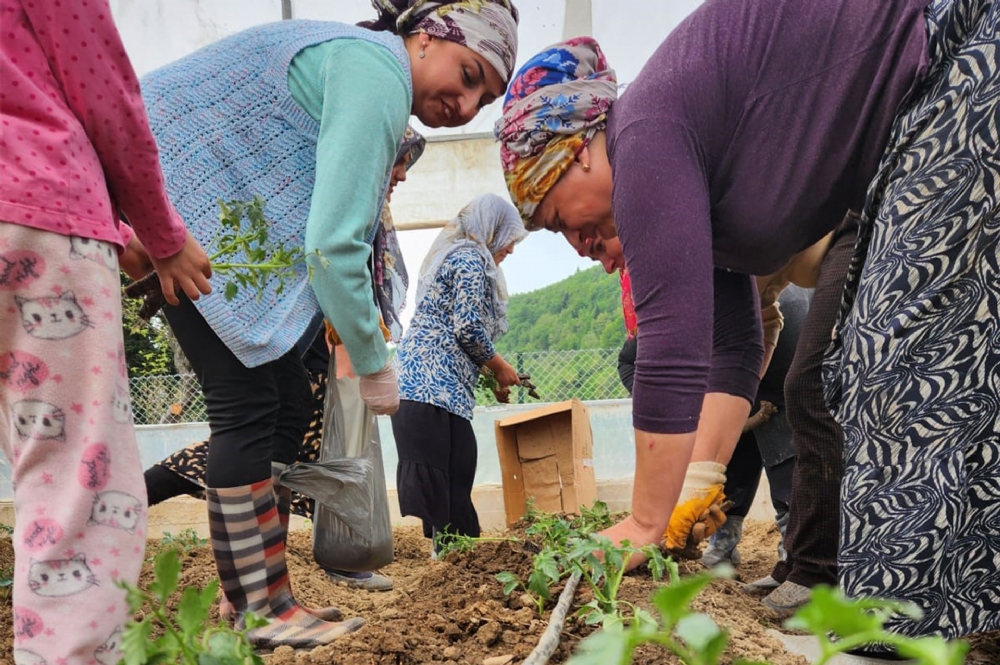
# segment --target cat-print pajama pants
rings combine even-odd
[[[112,665],[120,660],[121,628],[127,614],[125,595],[114,581],[137,582],[143,559],[146,527],[146,494],[131,415],[122,333],[120,283],[116,249],[108,243],[60,235],[0,221],[0,443],[9,465],[16,513],[13,541],[15,556],[13,596],[14,661],[19,665]]]

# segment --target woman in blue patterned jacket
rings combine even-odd
[[[426,538],[444,530],[474,537],[481,533],[471,495],[477,460],[477,443],[472,427],[475,386],[482,366],[489,368],[497,379],[496,399],[506,402],[509,386],[520,384],[515,369],[496,352],[493,342],[507,330],[507,293],[499,263],[513,251],[513,246],[527,235],[515,208],[499,196],[488,194],[474,198],[439,234],[422,266],[418,283],[415,313],[397,351],[401,406],[391,419],[398,453],[397,486],[401,514],[421,517]]]

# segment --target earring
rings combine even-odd
[[[425,50],[427,45],[427,41],[422,41],[421,44],[421,48],[418,54],[419,59],[424,59],[426,54],[425,55]]]
[[[581,163],[581,167],[584,172],[587,173],[591,171],[591,165],[588,163]]]

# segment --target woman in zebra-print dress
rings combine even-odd
[[[911,634],[940,633],[950,637],[978,630],[1000,629],[1000,277],[1000,131],[1000,5],[980,0],[934,2],[927,10],[931,68],[919,94],[898,114],[879,171],[868,192],[834,347],[825,366],[828,402],[845,430],[845,475],[841,486],[842,514],[839,572],[842,587],[851,596],[889,596],[917,602],[925,614],[920,620],[897,619],[891,625]]]
[[[591,38],[568,39],[529,59],[510,84],[497,130],[508,189],[528,228],[578,232],[584,242],[620,236],[634,289],[639,329],[633,412],[636,441],[636,475],[631,515],[604,534],[640,545],[657,542],[675,509],[689,462],[727,462],[743,420],[721,416],[750,410],[762,353],[761,332],[749,275],[768,274],[832,229],[849,209],[863,211],[860,234],[826,378],[828,397],[846,436],[839,570],[841,585],[851,595],[911,600],[923,610],[923,619],[895,618],[891,626],[900,633],[952,637],[1000,628],[1000,336],[996,320],[1000,304],[1000,137],[998,133],[1000,8],[990,0],[827,0],[706,1],[670,34],[619,98],[616,75]],[[715,430],[703,438],[699,421]]]

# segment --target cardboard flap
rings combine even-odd
[[[563,511],[562,496],[562,490],[556,458],[551,456],[545,458],[523,462],[522,469],[525,495],[533,500],[535,508],[542,511],[558,513]]]
[[[576,403],[582,407],[584,406],[578,399],[555,403],[536,409],[500,420],[496,421],[497,427],[507,427],[571,410]]]
[[[555,455],[562,448],[571,446],[571,417],[569,413],[563,413],[556,416],[524,423],[517,427],[516,436],[519,457],[522,461],[538,459]]]

